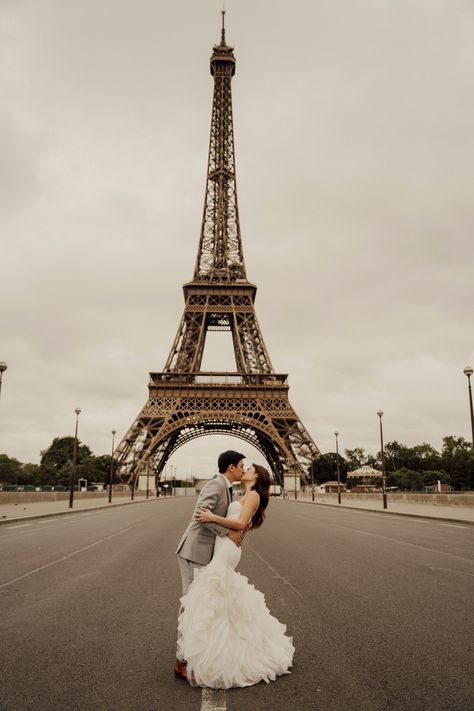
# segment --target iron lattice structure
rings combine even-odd
[[[237,198],[231,86],[236,64],[232,48],[226,44],[224,22],[220,44],[214,47],[210,62],[214,85],[206,191],[198,252],[193,280],[184,285],[185,309],[163,371],[150,373],[148,401],[114,452],[121,478],[131,482],[151,464],[158,480],[170,456],[181,446],[192,439],[211,434],[230,434],[247,441],[258,449],[268,461],[278,482],[283,484],[285,476],[307,478],[308,466],[320,452],[289,402],[287,376],[275,373],[257,320],[254,304],[257,288],[247,279],[243,255]],[[207,332],[214,330],[231,331],[237,371],[219,373],[202,371],[201,367]]]

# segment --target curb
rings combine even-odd
[[[73,509],[65,511],[61,511],[39,514],[17,518],[10,518],[0,519],[0,526],[15,523],[20,523],[24,521],[30,521],[40,519],[71,515],[84,512],[98,511],[106,509],[110,510],[116,508],[138,504],[149,503],[153,501],[162,500],[169,497],[156,497],[132,502],[130,501],[117,504],[109,504],[100,506],[96,506],[87,508]]]
[[[407,512],[391,511],[380,509],[374,509],[351,506],[346,506],[343,504],[332,504],[314,501],[308,501],[289,499],[284,499],[282,501],[302,504],[322,506],[327,508],[336,509],[343,509],[348,510],[361,511],[386,515],[403,516],[414,518],[444,522],[462,524],[469,526],[474,526],[474,521],[469,520],[443,517],[429,515],[417,514]]]

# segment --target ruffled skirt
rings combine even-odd
[[[203,569],[196,571],[196,577],[185,596],[181,598],[181,608],[178,624],[178,646],[180,657],[187,661],[188,680],[193,685],[218,689],[249,686],[262,681],[268,682],[275,680],[277,676],[287,673],[292,664],[294,649],[291,638],[285,635],[286,627],[271,615],[265,603],[264,595],[248,582],[247,578],[229,567],[213,561]]]

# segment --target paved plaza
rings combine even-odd
[[[193,688],[173,677],[177,605],[181,587],[173,549],[192,512],[194,499],[177,497],[103,509],[77,510],[70,515],[26,520],[0,526],[0,590],[3,614],[0,620],[0,659],[2,670],[0,708],[10,711],[74,709],[80,711],[152,711],[226,709],[230,711],[298,709],[328,711],[467,711],[474,706],[474,684],[468,668],[472,653],[474,527],[465,524],[271,499],[267,521],[260,531],[246,537],[240,571],[264,594],[269,609],[287,625],[297,650],[292,673],[271,684],[219,693]]]

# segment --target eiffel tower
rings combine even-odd
[[[220,44],[213,47],[210,65],[214,86],[206,190],[199,245],[193,280],[184,285],[185,309],[163,371],[150,373],[148,400],[115,451],[118,474],[133,485],[139,474],[145,472],[150,464],[158,481],[168,459],[179,447],[195,438],[213,434],[233,435],[248,442],[259,450],[270,465],[276,480],[287,489],[296,487],[296,477],[307,480],[309,464],[320,452],[288,401],[287,374],[275,374],[257,319],[254,304],[257,287],[247,279],[241,240],[236,184],[231,85],[236,63],[232,48],[226,44],[223,10]],[[237,370],[226,372],[203,372],[201,366],[208,331],[231,331]]]

